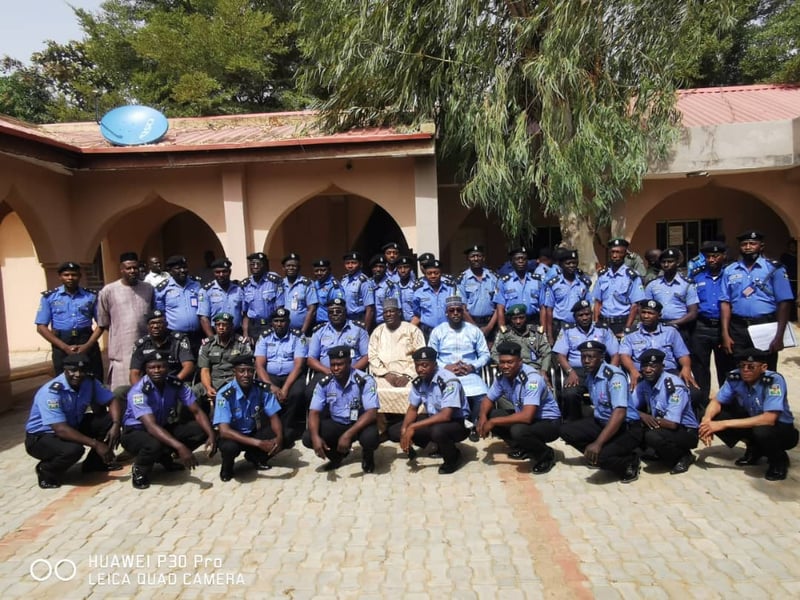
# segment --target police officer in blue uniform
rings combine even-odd
[[[532,472],[536,474],[548,473],[555,464],[555,452],[546,444],[557,439],[560,431],[561,415],[558,405],[546,381],[534,368],[523,364],[521,356],[522,347],[514,342],[498,343],[498,365],[499,377],[495,380],[481,404],[477,428],[480,435],[485,438],[493,431],[511,446],[510,458],[521,460],[532,458]],[[503,396],[513,404],[512,410],[496,408],[496,403]]]
[[[561,430],[561,437],[569,445],[582,452],[590,465],[615,472],[620,475],[622,483],[629,483],[639,479],[640,461],[637,451],[642,442],[643,432],[634,397],[630,392],[627,380],[622,369],[604,362],[605,346],[599,342],[587,341],[579,346],[583,366],[587,373],[587,385],[591,401],[595,408],[593,416],[563,424]]]
[[[316,324],[327,323],[328,319],[327,306],[330,299],[337,298],[345,299],[345,292],[340,283],[331,275],[330,262],[328,259],[317,259],[313,264],[314,285],[318,301],[318,305],[316,313]]]
[[[513,268],[512,272],[499,277],[496,291],[493,298],[497,311],[497,321],[501,331],[505,330],[507,326],[505,311],[509,306],[521,303],[526,306],[528,322],[536,325],[542,324],[540,312],[541,303],[543,296],[543,281],[528,270],[528,256],[527,249],[523,246],[511,250],[508,254]]]
[[[794,418],[788,404],[786,382],[782,375],[769,369],[767,363],[770,353],[747,347],[737,352],[738,368],[731,371],[725,383],[714,398],[712,398],[701,421],[699,433],[705,445],[709,447],[715,434],[729,447],[735,446],[738,441],[744,440],[747,448],[745,454],[734,463],[739,466],[757,465],[763,455],[767,457],[769,465],[764,477],[769,481],[784,480],[788,475],[789,458],[786,452],[798,444],[798,431],[794,426]]]
[[[485,267],[485,254],[484,247],[480,245],[474,245],[463,251],[470,266],[455,279],[460,295],[464,300],[466,309],[465,320],[479,327],[488,340],[492,340],[494,330],[497,323],[497,313],[494,298],[498,283],[498,275]]]
[[[300,431],[299,422],[304,421],[306,409],[305,394],[305,365],[308,354],[308,339],[298,330],[290,328],[290,313],[284,308],[278,308],[271,317],[271,328],[263,332],[256,345],[255,352],[255,365],[258,378],[267,385],[271,393],[275,395],[281,406],[281,417],[285,439],[293,442],[298,436]]]
[[[413,287],[413,294],[412,301],[414,314],[410,323],[420,327],[427,341],[433,328],[442,323],[446,322],[446,302],[447,298],[459,295],[456,286],[443,278],[440,260],[433,259],[425,263],[424,270],[424,277],[418,280]]]
[[[204,285],[200,291],[197,314],[200,318],[201,327],[206,337],[213,337],[214,333],[212,319],[216,314],[227,313],[233,316],[233,329],[238,332],[242,331],[244,292],[238,281],[231,280],[231,261],[227,258],[214,260],[211,264],[214,280]]]
[[[748,331],[748,326],[775,322],[776,332],[769,346],[768,367],[774,371],[777,366],[778,352],[783,349],[783,339],[794,295],[785,268],[779,263],[763,257],[764,235],[757,231],[747,231],[737,236],[741,258],[724,269],[720,304],[722,345],[727,353],[731,354],[741,349],[753,347],[753,343]]]
[[[268,461],[284,448],[284,441],[282,425],[278,414],[281,408],[276,398],[269,390],[269,384],[255,380],[254,356],[247,354],[240,354],[233,359],[234,380],[226,384],[218,391],[214,414],[213,424],[219,428],[219,441],[218,446],[222,459],[220,478],[224,483],[233,479],[235,458],[244,450],[245,460],[253,465],[256,470],[267,470],[271,468]]]
[[[27,453],[40,461],[35,468],[40,489],[60,488],[63,473],[82,457],[85,445],[91,450],[82,464],[82,472],[119,470],[121,466],[114,462],[113,450],[119,442],[121,418],[121,409],[119,403],[108,389],[90,375],[90,360],[85,354],[69,354],[63,360],[63,372],[39,389],[35,395],[26,428],[25,448]],[[108,411],[97,408],[108,406]],[[89,406],[94,410],[87,413]]]
[[[345,274],[339,282],[344,290],[347,310],[347,319],[363,322],[368,331],[374,321],[375,302],[368,277],[362,271],[362,258],[359,252],[352,251],[343,255]]]
[[[176,471],[197,466],[197,461],[191,451],[205,442],[206,451],[210,453],[214,445],[214,434],[207,416],[197,405],[194,395],[188,385],[168,375],[168,364],[166,356],[157,353],[149,357],[145,367],[146,375],[128,392],[127,405],[123,419],[123,433],[121,439],[123,448],[135,456],[131,472],[132,486],[136,489],[147,489],[150,485],[150,474],[155,463],[159,462],[168,471]],[[195,418],[185,423],[180,423],[179,404],[187,408]],[[178,462],[173,461],[173,454],[177,455]]]
[[[560,248],[555,253],[554,257],[558,264],[550,278],[545,283],[542,299],[542,322],[549,342],[553,345],[558,336],[562,324],[569,323],[574,323],[573,319],[572,308],[578,300],[590,299],[591,280],[578,268],[578,254],[576,250]]]
[[[409,322],[413,319],[414,314],[413,309],[413,296],[416,279],[413,271],[414,267],[411,259],[405,256],[401,256],[398,260],[396,267],[397,271],[396,285],[397,289],[404,321]]]
[[[103,375],[102,361],[98,341],[103,332],[102,328],[92,326],[96,316],[97,293],[79,286],[82,274],[80,265],[74,262],[63,262],[56,268],[63,285],[43,293],[35,319],[37,332],[52,345],[52,358],[55,374],[61,374],[63,370],[63,359],[69,354],[85,354],[89,358],[90,372],[100,379]]]
[[[461,466],[461,453],[456,444],[467,438],[468,432],[464,423],[470,416],[469,405],[459,378],[448,370],[437,367],[437,353],[432,347],[422,347],[412,353],[415,369],[418,376],[413,380],[409,397],[409,406],[403,420],[392,425],[388,431],[389,439],[400,444],[401,450],[407,453],[409,460],[414,460],[417,455],[414,444],[423,448],[433,441],[437,446],[437,452],[445,459],[437,471],[441,474],[451,474]],[[425,415],[419,415],[419,408],[423,404],[425,408]]]
[[[374,453],[380,443],[377,426],[377,415],[379,408],[376,382],[370,375],[358,369],[352,368],[351,348],[347,346],[335,346],[327,351],[331,374],[323,378],[315,388],[309,411],[308,428],[303,436],[303,445],[314,450],[317,456],[329,459],[324,470],[332,470],[338,468],[351,449],[352,444],[357,438],[362,448],[362,470],[366,473],[373,473],[375,468]]]
[[[299,330],[305,335],[310,335],[312,329],[316,322],[316,310],[319,302],[316,289],[312,281],[300,274],[301,263],[299,254],[291,253],[281,260],[285,275],[283,282],[285,293],[285,301],[284,308],[289,311],[291,321],[290,326],[294,329]]]
[[[269,317],[276,309],[285,305],[285,292],[282,278],[274,272],[268,271],[268,258],[263,252],[256,252],[247,256],[250,276],[241,282],[244,292],[244,299],[243,308],[245,315],[243,322],[243,335],[255,343],[263,330],[269,328]]]
[[[371,278],[369,283],[375,304],[375,313],[374,326],[384,323],[383,312],[383,303],[388,298],[394,298],[399,300],[400,291],[396,284],[395,280],[389,277],[386,272],[387,264],[383,255],[374,255],[370,260],[368,264],[371,274]]]
[[[397,270],[397,267],[401,257],[401,250],[400,245],[396,242],[387,242],[381,247],[381,251],[386,262],[386,275],[396,283],[400,280],[400,275]],[[380,304],[376,300],[376,306]],[[412,280],[415,279],[412,273]]]
[[[657,349],[649,349],[641,354],[641,370],[642,380],[637,385],[634,392],[639,410],[639,415],[644,428],[644,445],[655,452],[650,458],[664,462],[671,468],[670,474],[684,474],[694,462],[695,458],[691,451],[698,446],[698,422],[691,403],[689,390],[680,378],[663,370],[665,353]]]
[[[661,317],[662,321],[677,328],[687,345],[693,331],[698,310],[699,301],[694,283],[689,280],[679,273],[678,269],[682,254],[676,248],[669,248],[660,253],[660,264],[663,274],[649,283],[645,289],[645,298],[656,300],[663,306]]]
[[[193,353],[196,357],[203,336],[198,315],[200,293],[202,289],[200,283],[188,275],[188,266],[185,257],[178,255],[168,257],[165,264],[170,275],[169,279],[157,286],[154,295],[154,307],[164,312],[166,316],[167,326],[170,331],[186,334],[189,339]]]
[[[622,238],[616,238],[609,241],[609,264],[598,272],[598,278],[593,288],[594,312],[594,320],[609,327],[618,337],[622,336],[624,329],[632,327],[636,318],[638,307],[637,303],[645,297],[643,283],[638,273],[624,264],[630,242]]]

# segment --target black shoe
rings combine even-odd
[[[92,462],[88,463],[84,461],[81,466],[82,473],[101,472],[109,472],[121,470],[123,466],[117,462],[106,463],[98,462]]]
[[[164,468],[167,472],[176,472],[185,470],[185,466],[183,464],[176,462],[171,458],[159,461]]]
[[[428,452],[428,457],[433,458],[440,458],[442,457],[439,451],[438,444],[433,444],[429,453]]]
[[[535,474],[544,474],[549,472],[555,465],[555,454],[552,449],[548,448],[544,456],[533,466],[532,471]]]
[[[363,473],[373,473],[375,469],[374,451],[364,451],[361,465]]]
[[[735,461],[735,465],[740,466],[748,466],[757,465],[760,461],[762,455],[752,447],[748,446],[746,449],[745,454]]]
[[[146,489],[150,487],[150,481],[149,477],[147,473],[141,466],[133,465],[131,472],[131,478],[132,486],[136,489]]]
[[[785,480],[788,474],[789,458],[784,451],[782,458],[773,462],[770,462],[767,470],[765,474],[765,480],[774,481]]]
[[[637,456],[627,465],[625,470],[621,479],[621,483],[630,483],[635,481],[639,479],[640,465],[640,460]]]
[[[257,458],[252,455],[248,455],[246,452],[245,457],[246,461],[250,463],[255,469],[259,471],[263,471],[270,470],[272,466],[268,464],[267,460]]]
[[[451,474],[458,470],[460,466],[461,460],[461,452],[457,450],[457,454],[453,461],[448,462],[444,462],[438,469],[438,474]]]
[[[469,430],[468,440],[472,442],[478,442],[480,441],[480,437],[475,427],[474,427]]]
[[[696,460],[694,455],[690,452],[680,458],[670,471],[670,474],[681,474],[687,472],[689,468]]]
[[[233,477],[233,473],[232,469],[228,469],[224,467],[222,467],[220,471],[220,477],[221,481],[226,482],[230,481]]]
[[[654,462],[660,460],[658,453],[653,450],[649,450],[641,455],[641,460],[648,462]]]
[[[527,451],[519,449],[515,449],[507,453],[508,458],[515,460],[524,460],[532,457]]]
[[[417,457],[417,453],[416,449],[412,446],[410,446],[410,447],[407,454],[408,458],[408,460],[412,461],[416,459]]]
[[[61,487],[61,484],[57,481],[47,476],[44,472],[42,468],[41,464],[37,464],[35,469],[37,476],[38,480],[38,484],[41,489],[55,489]]]
[[[340,467],[344,457],[338,457],[331,460],[323,466],[323,471],[332,471],[337,469]]]

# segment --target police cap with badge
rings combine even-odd
[[[606,346],[602,343],[594,340],[587,340],[580,344],[576,349],[581,352],[590,351],[599,351],[605,354],[606,350]]]
[[[234,368],[239,366],[254,367],[255,363],[255,358],[253,354],[247,353],[243,353],[232,357],[229,361]]]
[[[768,363],[769,359],[771,356],[768,352],[754,348],[746,348],[735,352],[734,357],[737,362],[745,362]]]
[[[723,254],[727,252],[727,247],[724,242],[716,241],[705,241],[701,246],[699,251],[703,254],[709,254],[718,253]]]
[[[165,315],[164,311],[157,309],[153,309],[146,314],[145,318],[148,323],[151,321],[159,319],[166,319],[166,315]]]
[[[290,317],[290,311],[285,308],[281,307],[275,310],[270,316],[270,320],[288,321]]]
[[[312,267],[319,268],[330,268],[331,264],[330,260],[322,258],[316,260],[312,262]]]
[[[225,322],[233,323],[233,315],[227,312],[220,312],[215,315],[213,319],[215,323],[222,321],[227,321]]]
[[[438,355],[437,354],[436,350],[429,346],[425,346],[416,350],[412,354],[412,358],[415,362],[422,361],[428,361],[435,362]]]
[[[84,372],[88,372],[90,367],[90,361],[87,355],[82,353],[70,354],[65,357],[62,362],[65,369],[70,367],[70,370],[78,370]]]
[[[645,299],[640,301],[636,304],[638,304],[641,310],[647,309],[648,310],[652,310],[661,313],[664,306],[658,301],[653,299]]]
[[[589,301],[583,299],[578,301],[572,306],[571,311],[573,314],[586,309],[590,309],[591,305]]]
[[[64,272],[69,271],[80,272],[81,268],[79,264],[71,261],[67,261],[60,264],[57,268],[57,273],[61,274]]]
[[[327,354],[330,359],[350,359],[351,357],[352,351],[351,347],[344,345],[340,345],[330,348],[327,352]]]
[[[485,254],[484,246],[480,245],[474,245],[464,250],[464,254],[468,256],[476,253],[481,254]]]
[[[181,255],[172,255],[165,261],[165,265],[167,268],[176,267],[183,267],[187,266],[187,261],[185,257]]]
[[[765,240],[765,236],[762,232],[755,230],[747,230],[738,235],[736,239],[740,242],[751,240],[763,242]]]
[[[506,313],[509,317],[518,316],[526,316],[527,312],[527,307],[523,304],[518,304],[514,304],[508,307]]]
[[[641,354],[639,359],[641,367],[648,365],[654,365],[658,364],[663,365],[664,361],[666,357],[666,353],[660,350],[652,348],[646,350]]]
[[[503,356],[503,355],[519,357],[521,356],[521,347],[518,343],[510,341],[505,341],[498,344],[496,348],[498,355]]]
[[[619,247],[623,247],[628,248],[630,244],[629,241],[623,238],[614,238],[609,241],[607,247],[610,248]]]
[[[283,265],[285,265],[288,261],[292,261],[292,260],[300,262],[299,261],[301,260],[299,254],[292,252],[282,258],[281,263]]]
[[[227,258],[222,258],[216,260],[211,263],[210,268],[213,269],[223,269],[230,270],[232,266],[232,262]]]

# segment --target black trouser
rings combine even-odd
[[[674,430],[662,428],[656,429],[645,429],[644,438],[644,446],[650,447],[657,452],[660,459],[671,466],[678,462],[679,459],[698,446],[698,430],[695,428],[688,428],[680,425]]]
[[[438,451],[443,457],[445,464],[452,464],[458,461],[459,452],[455,444],[462,441],[468,436],[468,432],[463,423],[463,419],[457,419],[421,428],[416,430],[412,439],[413,444],[423,448],[431,442],[437,443]],[[389,439],[394,442],[400,442],[402,421],[391,426],[388,431]],[[428,418],[428,415],[421,415],[416,418],[417,422]]]
[[[552,319],[552,325],[553,345],[557,339],[561,329],[561,328],[568,322],[554,317]]]
[[[293,440],[297,439],[300,433],[298,425],[305,421],[305,416],[307,409],[305,390],[305,373],[301,373],[295,381],[290,387],[285,401],[281,406],[280,417],[283,428],[284,439]],[[278,387],[282,387],[288,378],[288,374],[282,376],[269,374],[270,381]]]
[[[316,371],[311,371],[312,375],[304,389],[305,401],[305,405],[309,406],[312,399],[314,391],[316,387],[320,380],[324,378],[326,375],[320,372]]]
[[[477,316],[471,315],[474,322],[476,326],[482,329],[484,327],[490,322],[493,315],[483,316]],[[493,327],[485,336],[487,342],[491,342],[496,338],[497,327]]]
[[[346,455],[338,452],[337,447],[339,439],[353,424],[342,424],[335,421],[328,417],[321,417],[319,424],[319,435],[330,449],[327,453],[328,459],[332,461],[341,460]],[[357,438],[364,452],[373,452],[379,445],[379,437],[376,423],[372,423],[360,431]],[[306,430],[303,435],[302,440],[303,445],[308,448],[313,448],[310,430]]]
[[[583,418],[583,408],[585,396],[588,392],[586,385],[586,375],[585,371],[581,366],[572,368],[579,379],[579,384],[574,387],[565,387],[567,377],[562,375],[562,383],[561,388],[558,394],[558,401],[562,416],[565,421],[575,421]]]
[[[623,422],[613,437],[602,447],[598,460],[598,467],[609,470],[621,475],[625,472],[626,467],[634,458],[634,454],[641,444],[644,435],[640,421]],[[588,417],[581,420],[563,424],[561,428],[561,438],[569,445],[583,453],[586,447],[597,439],[606,424],[592,417]]]
[[[431,333],[433,329],[434,328],[430,326],[420,322],[418,326],[419,328],[422,332],[426,343],[430,340],[429,339]]]
[[[520,423],[504,426],[495,426],[493,430],[510,446],[514,449],[523,450],[531,453],[536,461],[543,458],[549,448],[546,443],[556,440],[559,436],[561,424],[560,420],[535,420],[531,423]],[[490,418],[503,417],[514,413],[514,410],[495,409],[490,412]]]
[[[716,434],[728,447],[734,447],[738,441],[743,440],[757,454],[766,456],[770,462],[783,460],[785,451],[795,447],[798,443],[798,431],[793,424],[777,422],[772,426],[760,426],[743,429],[728,429],[721,431]],[[738,407],[724,408],[713,420],[718,421],[722,420],[746,418],[750,416],[747,412]]]
[[[40,460],[40,469],[43,475],[49,479],[58,480],[63,473],[80,459],[84,451],[84,446],[80,443],[64,440],[53,433],[42,433],[32,434],[26,434],[25,445],[26,450],[29,455]],[[111,417],[107,414],[99,414],[87,413],[83,417],[77,429],[83,434],[96,440],[103,440],[112,424]],[[88,468],[103,465],[103,460],[92,448],[84,461]]]
[[[698,318],[690,348],[693,375],[700,388],[700,395],[705,407],[710,396],[711,382],[711,357],[713,353],[717,376],[717,383],[721,388],[728,373],[732,367],[730,359],[721,347],[721,332],[719,319]]]
[[[138,466],[148,468],[157,462],[169,462],[174,449],[167,445],[163,444],[144,429],[126,428],[121,437],[121,442],[124,449],[135,455],[134,464]],[[161,426],[173,437],[192,451],[208,439],[200,424],[194,420],[190,422]]]
[[[89,327],[72,330],[53,330],[53,333],[61,340],[71,346],[78,346],[87,342],[90,338],[93,330]],[[93,376],[101,382],[104,378],[104,374],[100,349],[96,341],[86,353],[90,361],[90,371]],[[56,377],[63,372],[63,360],[68,354],[56,346],[52,346],[52,359]]]
[[[271,322],[269,319],[265,319],[253,317],[254,318],[249,318],[248,333],[249,337],[253,340],[253,345],[255,345],[263,331],[271,327]]]
[[[235,440],[220,438],[218,444],[218,448],[220,452],[222,461],[222,470],[231,473],[233,469],[236,457],[243,451],[245,452],[245,457],[248,461],[261,462],[267,461],[270,457],[268,453],[249,445],[239,443]],[[260,429],[245,435],[261,440],[267,440],[275,438],[276,434],[271,429],[268,424],[264,424]]]
[[[623,334],[628,319],[628,315],[613,317],[607,317],[601,315],[598,321],[598,324],[604,324],[618,337]]]
[[[749,318],[743,318],[732,315],[730,320],[729,333],[734,343],[734,352],[753,347],[753,342],[746,328],[750,325],[776,322],[775,315],[766,315],[761,317]],[[778,353],[774,352],[769,354],[766,360],[769,370],[775,371],[777,369]]]

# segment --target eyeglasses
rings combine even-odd
[[[447,311],[449,313],[462,313],[464,309],[460,308],[448,308]]]
[[[746,370],[750,371],[759,369],[760,363],[755,363],[743,362],[738,365],[740,370]]]

